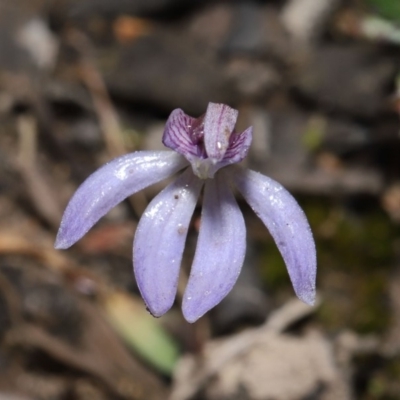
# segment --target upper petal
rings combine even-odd
[[[177,153],[170,151],[161,151],[157,152],[144,151],[131,153],[115,159],[105,165],[88,177],[75,193],[65,210],[54,246],[58,249],[64,249],[69,247],[82,237],[94,224],[112,208],[127,197],[150,185],[162,180],[173,174],[187,165],[187,161]]]
[[[182,309],[187,322],[194,322],[209,310],[219,303],[231,290],[238,277],[243,264],[246,246],[246,231],[243,216],[236,202],[225,177],[217,173],[214,179],[210,179],[206,181],[203,204],[200,229],[196,251],[187,287],[184,294]]]
[[[223,104],[209,103],[204,120],[204,142],[206,151],[209,158],[215,163],[222,160],[230,144],[230,137],[234,129],[238,115],[238,111]]]
[[[190,221],[201,189],[204,182],[195,176],[189,167],[184,173],[153,199],[140,220],[135,236],[133,252],[134,270],[138,286],[144,300],[151,313],[155,316],[159,317],[169,310],[173,303],[176,295],[181,261]]]
[[[313,236],[305,214],[291,194],[275,181],[261,174],[248,170],[237,168],[233,176],[237,187],[251,207],[267,227],[274,239],[284,259],[295,291],[299,298],[310,305],[314,303],[315,297],[316,267],[316,251]]]

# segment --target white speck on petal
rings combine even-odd
[[[282,201],[281,203],[280,199],[273,195],[270,195],[269,198],[271,205],[277,206],[279,207],[283,206]]]

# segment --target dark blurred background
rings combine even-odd
[[[51,0],[0,0],[0,400],[150,400],[155,399],[196,400],[387,400],[400,399],[400,72],[400,2],[396,0]],[[101,164],[128,151],[162,149],[161,138],[165,121],[172,109],[181,108],[194,117],[204,114],[208,101],[225,103],[239,110],[238,130],[254,125],[254,140],[246,165],[279,181],[294,194],[308,216],[317,243],[319,302],[313,309],[295,300],[284,264],[266,228],[239,198],[247,225],[248,249],[244,267],[236,287],[222,303],[192,326],[184,321],[180,310],[181,288],[174,308],[161,319],[151,318],[141,300],[132,273],[131,248],[136,224],[147,203],[164,184],[155,186],[117,206],[78,243],[67,251],[54,251],[53,244],[63,210],[77,186]],[[200,212],[196,209],[185,251],[181,280],[184,289],[196,242]]]

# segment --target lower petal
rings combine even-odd
[[[187,287],[184,295],[182,309],[187,322],[194,322],[221,301],[231,290],[238,277],[243,264],[246,246],[246,231],[243,216],[236,202],[229,186],[223,175],[217,173],[214,179],[206,180],[201,220],[201,224],[196,251]]]
[[[173,304],[176,295],[181,261],[190,221],[193,213],[204,181],[196,177],[189,167],[185,172],[152,200],[141,218],[135,234],[133,253],[134,270],[138,286],[144,300],[149,310],[154,316],[159,317],[169,310]]]
[[[316,253],[315,244],[309,224],[303,211],[291,194],[277,182],[261,174],[248,170],[237,168],[233,174],[234,180],[239,190],[254,211],[268,228],[278,247],[286,264],[294,289],[298,297],[306,303],[310,305],[314,303],[315,297],[316,265]]]

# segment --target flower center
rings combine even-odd
[[[208,156],[205,148],[204,137],[204,120],[205,114],[204,114],[198,118],[193,119],[192,123],[188,127],[188,133],[193,145],[196,147],[196,156],[202,159],[208,158]]]

